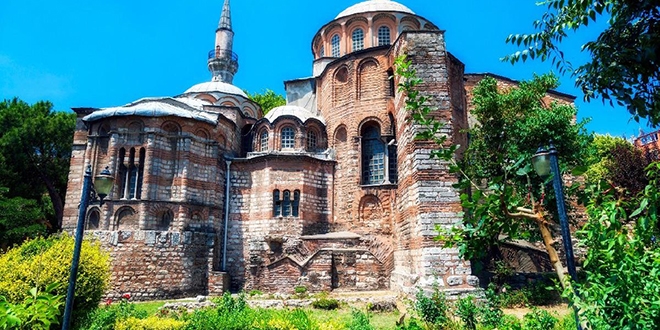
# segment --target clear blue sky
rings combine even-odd
[[[222,0],[185,1],[181,0],[143,1],[132,0],[90,1],[0,0],[0,99],[17,96],[30,103],[40,100],[51,100],[59,111],[75,107],[104,107],[122,105],[142,97],[178,95],[194,84],[211,79],[205,65],[207,52],[213,48],[215,30],[221,13]],[[311,40],[320,27],[334,18],[340,12],[358,0],[302,1],[233,0],[232,17],[235,34],[234,50],[239,56],[239,70],[233,84],[252,93],[268,88],[284,94],[283,81],[310,76],[312,67]],[[503,42],[510,33],[532,32],[532,22],[543,14],[545,8],[535,6],[535,0],[465,0],[461,1],[401,0],[400,2],[445,30],[448,50],[466,64],[466,72],[490,72],[516,79],[530,79],[533,73],[545,73],[551,70],[550,63],[530,62],[513,66],[498,60],[515,49]],[[598,101],[585,104],[571,77],[562,77],[560,91],[576,95],[580,118],[592,117],[589,129],[596,132],[628,137],[638,134],[640,128],[650,131],[646,126],[629,120],[628,112],[622,108],[613,108]],[[599,32],[597,26],[571,37],[565,46],[565,54],[576,63],[584,62],[587,57],[579,52],[581,44]]]

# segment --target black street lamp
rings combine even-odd
[[[89,203],[98,200],[102,206],[104,202],[104,199],[110,192],[113,186],[114,178],[107,167],[96,177],[92,185],[92,174],[91,165],[88,165],[85,172],[82,190],[82,194],[80,203],[73,256],[66,298],[65,309],[63,319],[62,330],[68,330],[70,326],[76,280],[83,237],[86,213]]]
[[[552,173],[553,179],[553,184],[561,229],[563,243],[566,256],[566,262],[568,270],[573,282],[577,282],[577,276],[573,250],[566,210],[561,176],[558,163],[558,154],[556,149],[551,140],[549,143],[549,150],[546,150],[543,146],[538,149],[536,153],[532,158],[532,163],[535,170],[538,175],[545,179]],[[574,305],[577,329],[581,330],[581,326],[579,321],[577,308]]]

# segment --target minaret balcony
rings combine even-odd
[[[238,62],[238,58],[237,54],[230,50],[220,49],[215,49],[208,52],[208,58],[209,60],[214,59],[218,59],[223,58],[230,59],[233,61]]]

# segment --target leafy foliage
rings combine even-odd
[[[11,303],[21,303],[31,296],[27,294],[32,287],[42,292],[52,283],[67,283],[73,253],[74,239],[66,234],[58,237],[40,238],[28,241],[17,247],[11,248],[4,254],[0,256],[0,295],[4,296]],[[96,308],[107,286],[109,279],[109,256],[100,250],[98,243],[83,241],[75,293],[75,307],[74,316],[83,315]],[[58,295],[64,295],[67,287],[59,287],[51,294]]]
[[[602,191],[598,186],[592,187],[593,195],[587,209],[589,220],[578,233],[578,237],[587,249],[587,254],[582,266],[586,277],[586,281],[575,284],[580,295],[572,297],[593,329],[654,329],[660,327],[660,283],[660,249],[657,242],[660,232],[658,217],[660,213],[660,163],[652,163],[648,169],[649,184],[635,198],[625,199],[613,189]]]
[[[478,260],[488,255],[488,247],[496,243],[501,235],[514,239],[536,240],[539,236],[535,222],[520,216],[512,216],[519,208],[532,209],[539,206],[549,210],[555,210],[553,196],[545,196],[543,179],[531,173],[531,158],[539,146],[553,140],[561,157],[561,164],[564,169],[577,167],[583,164],[591,137],[585,130],[586,121],[575,123],[576,109],[571,105],[545,101],[546,91],[558,87],[557,78],[551,75],[534,76],[531,81],[522,81],[519,86],[506,89],[499,88],[494,78],[484,78],[474,89],[474,109],[472,113],[479,124],[470,130],[471,142],[466,151],[462,168],[463,180],[461,187],[467,192],[460,196],[465,213],[463,228],[455,228],[450,232],[446,232],[439,237],[449,246],[458,245],[459,251],[464,258]]]
[[[53,325],[59,324],[60,308],[64,302],[64,296],[53,294],[60,285],[59,283],[54,283],[47,286],[41,292],[35,287],[29,290],[29,295],[23,302],[14,304],[7,301],[5,297],[0,295],[0,329],[23,329],[48,330]]]
[[[35,200],[27,199],[20,197],[9,198],[5,196],[7,189],[0,187],[0,251],[1,251],[12,245],[20,243],[26,239],[35,237],[46,234],[46,228],[44,215],[42,209]]]
[[[154,316],[143,319],[134,317],[130,317],[126,319],[120,321],[115,325],[114,330],[176,330],[183,329],[185,325],[185,322],[178,320],[167,318],[161,318]]]
[[[442,326],[449,321],[449,306],[446,301],[444,294],[439,289],[437,285],[434,285],[433,290],[430,296],[427,296],[422,289],[419,289],[416,295],[415,310],[422,320],[429,323]]]
[[[272,109],[276,107],[281,106],[286,104],[286,99],[282,96],[267,88],[263,93],[255,93],[251,94],[246,91],[248,98],[256,103],[260,106],[262,110],[264,115],[268,113]]]
[[[540,19],[533,23],[536,33],[510,35],[505,41],[525,49],[504,57],[503,60],[513,63],[529,59],[551,60],[561,72],[572,71],[577,78],[575,84],[583,89],[587,100],[596,97],[602,97],[603,101],[615,99],[619,104],[626,106],[635,120],[646,117],[654,127],[660,123],[660,63],[658,47],[660,43],[660,14],[657,0],[626,1],[622,0],[548,0],[538,4],[547,6],[547,10]],[[586,43],[582,48],[590,53],[591,57],[590,61],[574,69],[561,50],[560,46],[563,40],[569,36],[568,32],[577,30],[599,19],[605,19],[609,17],[608,26],[596,39]]]
[[[111,300],[106,303],[106,306],[97,308],[87,315],[80,325],[79,329],[96,330],[113,330],[120,324],[125,325],[126,323],[137,324],[139,319],[144,319],[148,316],[146,312],[137,309],[135,304],[129,302],[127,297],[121,299],[119,303],[113,304]],[[130,322],[124,322],[130,319]]]
[[[73,134],[75,126],[75,114],[53,111],[51,102],[40,102],[30,105],[17,99],[0,101],[0,186],[9,187],[11,194],[7,197],[21,197],[34,200],[40,203],[44,194],[49,196],[49,205],[43,205],[44,213],[49,216],[51,230],[55,231],[60,228],[63,210],[64,196],[66,189]],[[54,214],[49,215],[46,211],[52,208]]]

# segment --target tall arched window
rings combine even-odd
[[[295,144],[295,133],[292,127],[286,127],[282,129],[281,134],[281,149],[290,149],[294,148]]]
[[[307,132],[307,150],[310,151],[315,151],[317,148],[317,135],[315,131],[310,130],[310,131]]]
[[[265,131],[265,130],[261,133],[260,138],[260,151],[262,151],[263,152],[268,150],[268,131]]]
[[[385,178],[384,175],[384,168],[385,150],[384,145],[380,138],[380,129],[376,126],[371,126],[371,125],[364,128],[362,134],[362,180],[363,184],[382,184]]]
[[[378,46],[389,45],[390,45],[391,41],[390,36],[390,31],[389,27],[385,26],[382,26],[378,28]]]
[[[294,192],[294,196],[292,204],[292,216],[297,217],[299,216],[299,210],[300,196],[300,192],[299,190],[295,190]]]
[[[289,190],[285,190],[283,191],[282,208],[282,216],[290,216],[291,214],[291,199],[290,192]]]
[[[276,217],[281,215],[281,208],[280,191],[278,190],[274,190],[273,193],[273,217]]]
[[[319,52],[319,58],[324,57],[325,55],[324,46],[321,46]]]
[[[138,152],[134,147],[130,149],[128,157],[126,157],[126,150],[122,147],[119,152],[118,160],[119,166],[118,174],[119,190],[121,199],[141,199],[141,195],[145,157],[146,153],[144,148],[140,148]]]
[[[331,48],[332,53],[332,57],[339,57],[340,55],[340,38],[338,34],[336,34],[331,38],[331,42],[332,50]]]
[[[363,49],[364,47],[364,33],[362,29],[358,28],[353,31],[352,36],[352,50],[354,51],[358,51]]]

